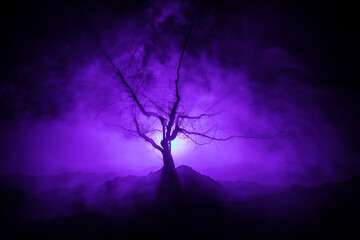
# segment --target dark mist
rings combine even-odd
[[[40,237],[51,238],[83,238],[88,239],[180,236],[190,238],[209,236],[257,238],[265,236],[291,238],[340,236],[356,227],[354,219],[359,213],[357,202],[359,198],[359,90],[357,78],[359,40],[355,33],[358,27],[355,7],[348,5],[297,1],[289,3],[285,1],[134,1],[55,1],[14,2],[1,10],[1,25],[0,142],[0,179],[2,227],[14,238]],[[181,99],[176,107],[176,115],[184,118],[183,122],[176,117],[165,144],[161,122],[144,113],[134,99],[135,94],[145,109],[157,116],[167,112],[170,120],[178,92]],[[165,155],[154,146],[169,150],[174,164],[172,174],[168,175],[163,169]],[[146,134],[154,143],[141,136],[137,130]]]

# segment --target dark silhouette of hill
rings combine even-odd
[[[112,174],[88,173],[65,173],[53,176],[30,176],[18,174],[8,174],[0,177],[1,208],[2,226],[13,238],[70,238],[93,239],[154,237],[159,238],[196,238],[210,236],[223,239],[239,237],[252,238],[260,238],[267,237],[289,239],[289,238],[340,237],[350,233],[356,234],[357,220],[360,213],[359,201],[360,177],[353,178],[343,182],[326,184],[314,187],[308,187],[297,185],[287,187],[279,186],[268,186],[256,183],[242,182],[217,181],[186,166],[178,166],[177,171],[181,185],[181,191],[175,204],[165,205],[159,200],[159,187],[161,179],[161,170],[151,173],[146,176],[136,176],[116,177]]]

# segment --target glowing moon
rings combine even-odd
[[[171,142],[171,151],[173,156],[177,156],[181,155],[185,153],[189,150],[190,146],[189,141],[186,139],[177,138]],[[154,141],[155,141],[159,146],[162,139],[162,134],[160,133],[153,136]]]

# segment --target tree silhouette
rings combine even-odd
[[[195,126],[201,126],[200,121],[205,118],[211,118],[217,114],[209,113],[205,113],[195,116],[188,115],[180,110],[182,99],[179,86],[181,77],[180,73],[185,51],[189,41],[190,36],[192,32],[192,26],[186,36],[176,70],[176,78],[174,82],[175,88],[175,99],[167,105],[162,104],[158,104],[144,93],[138,89],[134,89],[130,82],[134,82],[134,77],[126,78],[119,68],[117,68],[117,74],[121,83],[126,89],[132,102],[132,114],[133,129],[126,128],[120,125],[117,125],[125,130],[133,133],[144,139],[148,143],[155,149],[161,153],[163,162],[162,172],[167,176],[167,181],[173,185],[177,182],[174,162],[171,150],[171,142],[180,137],[188,138],[198,145],[206,144],[212,141],[225,141],[234,138],[249,138],[268,139],[277,135],[266,137],[245,136],[235,135],[222,138],[217,136],[216,127],[214,126],[209,129],[205,130],[201,127]],[[155,132],[161,133],[162,138],[159,144],[150,136]],[[141,121],[151,121],[150,126],[144,127]],[[132,61],[137,50],[135,50],[129,64],[129,70]],[[151,106],[143,103],[144,98]],[[157,129],[155,122],[160,123]]]
[[[149,131],[144,131],[141,126],[139,122],[138,118],[134,113],[132,117],[134,125],[136,129],[136,133],[147,142],[149,143],[162,154],[163,160],[164,171],[174,171],[175,167],[173,159],[171,152],[171,142],[175,140],[181,133],[186,135],[195,134],[200,134],[202,133],[189,132],[181,127],[182,119],[199,119],[205,115],[194,117],[189,116],[185,115],[180,115],[178,110],[181,99],[179,89],[180,71],[183,58],[186,47],[188,43],[192,29],[192,27],[186,37],[179,61],[176,73],[177,75],[175,82],[175,94],[176,98],[171,107],[169,112],[167,111],[159,106],[160,105],[154,103],[154,101],[150,100],[162,113],[162,114],[152,111],[148,111],[145,107],[140,101],[139,98],[124,76],[118,68],[117,73],[120,78],[123,85],[125,86],[129,93],[131,98],[138,109],[143,115],[149,119],[152,118],[160,122],[162,129],[158,130],[162,133],[162,139],[159,146],[150,136],[146,135]]]

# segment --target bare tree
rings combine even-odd
[[[213,105],[204,112],[198,115],[189,115],[184,109],[182,102],[183,100],[180,89],[181,77],[180,73],[185,52],[192,31],[191,27],[184,41],[176,69],[176,77],[174,81],[173,100],[156,101],[146,95],[145,90],[151,80],[147,82],[149,78],[155,71],[164,69],[165,68],[153,69],[148,74],[143,63],[133,74],[131,70],[132,63],[141,44],[134,51],[128,64],[128,74],[124,75],[125,70],[121,71],[112,60],[109,54],[101,46],[100,42],[93,33],[89,29],[89,34],[96,42],[105,58],[116,71],[117,78],[121,86],[125,88],[127,95],[124,99],[119,99],[101,109],[96,115],[96,117],[107,108],[119,102],[131,104],[125,107],[121,111],[126,110],[127,116],[129,112],[131,117],[130,126],[118,125],[117,126],[130,133],[143,139],[162,155],[163,165],[159,190],[159,194],[160,202],[165,203],[177,202],[181,197],[181,191],[180,182],[177,175],[171,150],[171,143],[178,138],[188,139],[197,145],[202,145],[207,144],[213,141],[226,141],[233,138],[241,138],[270,139],[280,134],[281,132],[274,135],[265,137],[261,136],[249,136],[233,135],[225,137],[219,137],[217,133],[217,125],[214,117],[218,114],[209,112]],[[161,135],[161,139],[160,144],[155,141],[154,134]],[[209,128],[203,127],[203,121],[210,121]]]
[[[134,81],[134,76],[127,79],[118,67],[117,72],[121,83],[126,89],[133,104],[137,111],[132,111],[132,115],[133,129],[129,129],[121,126],[123,129],[136,134],[161,153],[163,162],[163,171],[171,172],[175,172],[175,166],[171,151],[171,142],[180,137],[188,138],[196,144],[200,145],[208,143],[212,141],[225,141],[234,138],[251,138],[268,139],[276,136],[262,137],[256,137],[235,135],[223,138],[216,137],[216,126],[206,130],[200,127],[195,127],[201,125],[199,122],[205,118],[211,118],[216,114],[205,113],[195,116],[185,114],[180,109],[182,99],[179,86],[180,82],[180,72],[185,51],[192,31],[192,26],[185,39],[176,70],[176,79],[174,80],[175,90],[175,99],[167,106],[156,103],[143,92],[133,88],[130,83]],[[155,132],[160,132],[163,138],[158,145],[150,135]],[[144,127],[140,120],[142,114],[142,120],[151,121],[150,127]],[[129,70],[136,51],[136,49],[129,63]],[[150,107],[142,102],[141,99],[153,105]],[[157,120],[158,124],[159,128],[154,127]],[[135,75],[139,72],[138,70]]]

